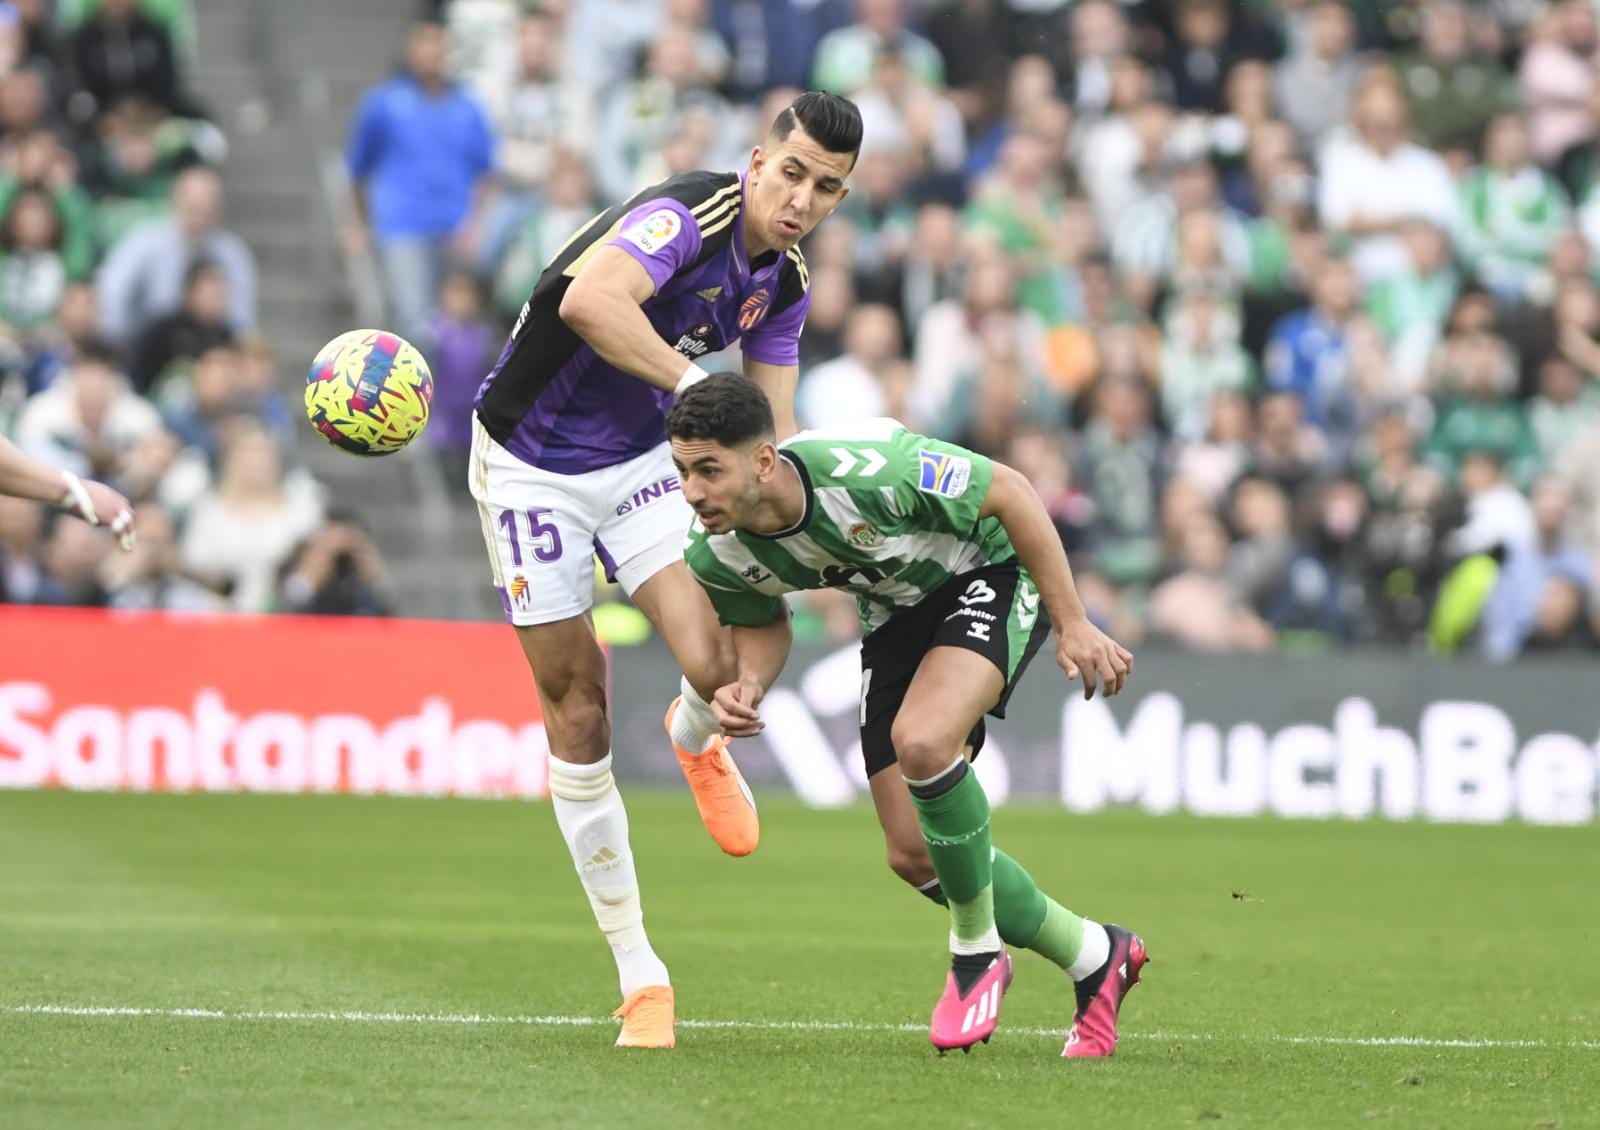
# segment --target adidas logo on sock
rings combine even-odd
[[[582,865],[581,870],[584,874],[607,871],[622,866],[623,858],[618,854],[608,847],[603,846]]]

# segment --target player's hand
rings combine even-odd
[[[764,727],[757,708],[764,695],[764,689],[755,680],[742,680],[717,689],[710,704],[715,720],[728,737],[747,737],[760,733]]]
[[[1102,632],[1085,617],[1057,628],[1057,661],[1071,681],[1082,676],[1085,700],[1092,699],[1097,683],[1104,697],[1119,693],[1133,669],[1133,655]]]
[[[74,514],[92,526],[106,526],[117,538],[123,551],[131,551],[137,543],[134,514],[130,504],[123,495],[100,482],[68,475],[66,479],[67,491],[60,504],[67,511]]]

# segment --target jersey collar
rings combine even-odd
[[[745,530],[750,536],[764,540],[777,540],[789,537],[804,531],[810,522],[814,508],[814,493],[809,474],[803,462],[791,453],[780,448],[778,454],[794,468],[800,480],[804,501],[803,512],[798,521],[788,528],[771,534],[763,534]]]

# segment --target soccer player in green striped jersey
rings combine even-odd
[[[735,374],[717,374],[682,393],[665,424],[685,498],[696,511],[684,555],[723,623],[731,627],[738,658],[738,679],[715,693],[712,712],[730,737],[760,732],[759,703],[787,660],[792,640],[783,593],[812,588],[841,587],[856,596],[863,630],[860,732],[871,791],[894,871],[950,911],[951,970],[930,1022],[930,1039],[939,1050],[969,1047],[992,1034],[1013,966],[1004,944],[1032,949],[1066,971],[1075,983],[1076,1009],[1063,1056],[1088,1057],[1113,1054],[1119,1005],[1147,959],[1143,941],[1131,931],[1079,917],[1042,893],[1024,868],[991,844],[989,803],[968,762],[983,745],[985,714],[1001,717],[1015,683],[1054,625],[1057,661],[1070,679],[1082,678],[1085,695],[1118,693],[1132,669],[1132,655],[1091,625],[1075,591],[1065,553],[1043,506],[1020,473],[965,449],[910,432],[892,419],[869,419],[776,442],[771,408],[761,388]]]

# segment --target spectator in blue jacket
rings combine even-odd
[[[348,139],[346,156],[354,188],[357,222],[348,236],[353,245],[364,246],[369,239],[376,247],[388,288],[392,328],[409,338],[422,334],[450,253],[467,248],[490,189],[495,143],[487,115],[475,98],[445,74],[447,39],[441,24],[420,20],[408,32],[403,71],[366,93],[356,111]]]
[[[1330,259],[1312,282],[1312,305],[1282,318],[1273,328],[1265,353],[1264,379],[1268,389],[1293,393],[1303,401],[1307,421],[1329,435],[1338,449],[1348,443],[1357,424],[1353,407],[1355,396],[1346,349],[1346,334],[1358,311],[1359,290],[1353,268],[1346,261]]]

